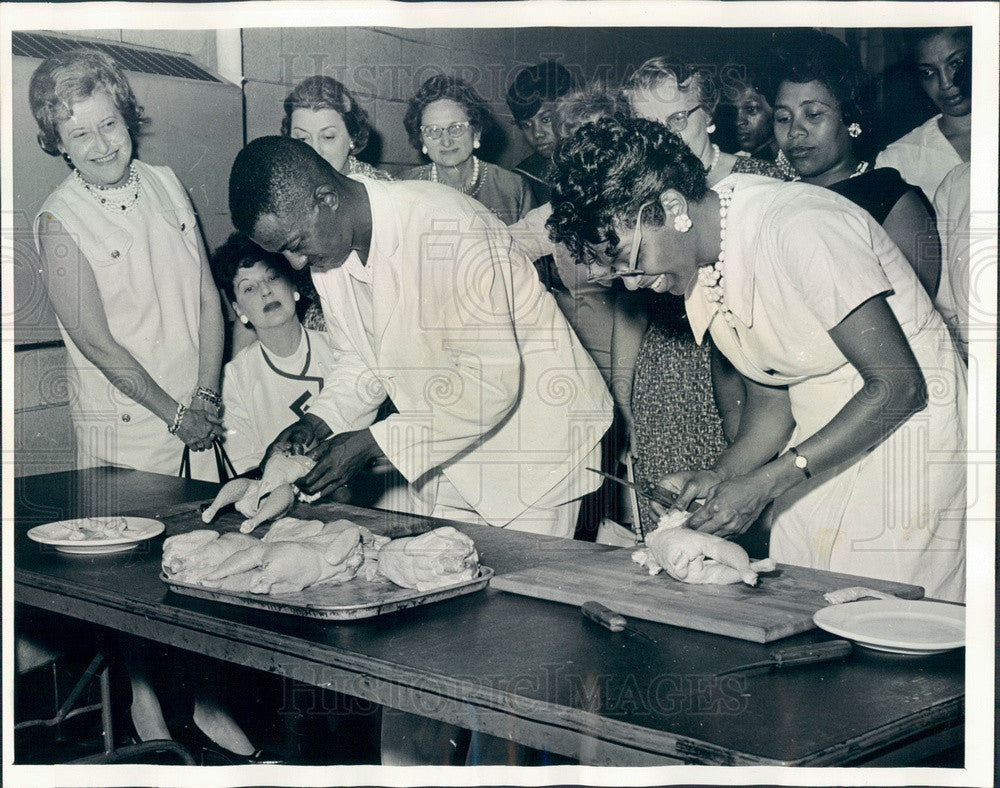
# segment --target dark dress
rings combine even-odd
[[[522,176],[527,182],[532,193],[535,205],[540,206],[550,201],[551,190],[548,179],[548,174],[552,163],[550,158],[535,152],[515,166],[512,171]]]
[[[881,225],[900,199],[908,193],[914,193],[924,204],[930,215],[934,215],[933,209],[920,189],[906,183],[898,171],[892,168],[877,168],[826,187],[843,196],[865,210]]]
[[[710,342],[696,344],[685,314],[683,297],[665,294],[652,296],[649,300],[650,325],[642,341],[635,368],[631,401],[636,435],[634,468],[637,480],[655,483],[667,473],[691,469],[710,468],[726,445],[720,416],[715,403],[710,370]],[[757,174],[784,180],[783,172],[772,162],[740,156],[734,165],[733,172]],[[646,532],[656,527],[657,517],[644,498],[639,498],[640,514]]]

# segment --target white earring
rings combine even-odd
[[[299,292],[295,291],[293,294],[293,299],[296,303],[300,300],[300,296]]]
[[[239,315],[239,319],[242,324],[246,325],[250,322],[247,316],[248,315],[243,314]]]
[[[709,135],[710,134],[714,133],[716,130],[716,126],[714,122],[710,122],[706,127],[706,131]]]
[[[428,150],[425,144],[422,148],[422,152],[425,156],[426,155],[428,154]]]
[[[862,127],[857,122],[853,122],[848,128],[848,133],[851,138],[856,138],[860,136],[862,132]]]
[[[474,149],[478,149],[480,146],[480,141],[477,139],[475,139],[473,145]]]
[[[673,222],[674,228],[677,232],[684,233],[688,232],[694,224],[687,214],[679,214],[674,217]]]

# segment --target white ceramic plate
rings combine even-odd
[[[819,610],[814,616],[814,622],[818,627],[836,635],[849,639],[864,647],[894,653],[923,655],[940,653],[965,646],[965,606],[922,600],[872,600],[833,605]]]
[[[148,518],[132,517],[91,517],[60,521],[34,527],[27,532],[27,536],[34,541],[51,547],[60,552],[72,554],[99,554],[121,552],[132,549],[142,542],[160,534],[166,529],[162,522]],[[101,536],[87,535],[122,524],[119,534],[112,536]],[[74,539],[66,538],[68,530],[78,531],[84,534],[85,538]]]

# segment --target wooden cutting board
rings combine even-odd
[[[925,592],[922,587],[789,565],[779,564],[775,572],[759,575],[757,587],[751,587],[741,583],[730,585],[692,585],[675,580],[665,572],[653,576],[630,559],[634,548],[623,548],[564,563],[543,565],[494,577],[491,587],[512,593],[575,605],[594,600],[623,615],[762,643],[766,643],[814,628],[813,614],[829,604],[823,597],[823,593],[852,586],[864,586],[906,599],[920,599]]]

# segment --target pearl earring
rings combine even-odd
[[[687,214],[681,214],[674,217],[673,222],[674,228],[677,232],[684,233],[688,232],[694,224]]]
[[[477,139],[476,138],[473,145],[474,149],[479,149],[480,145],[480,141]]]
[[[293,293],[293,300],[297,303],[300,299],[300,295],[297,291]]]
[[[710,134],[714,133],[716,130],[716,126],[714,122],[710,122],[706,127],[706,131],[709,135]]]
[[[853,122],[848,128],[848,133],[851,138],[856,138],[860,136],[862,132],[862,127],[857,122]]]
[[[428,150],[425,144],[422,148],[422,152],[425,156],[426,155],[428,154]]]
[[[246,325],[250,322],[247,316],[248,315],[243,314],[239,315],[239,319],[242,324]]]

